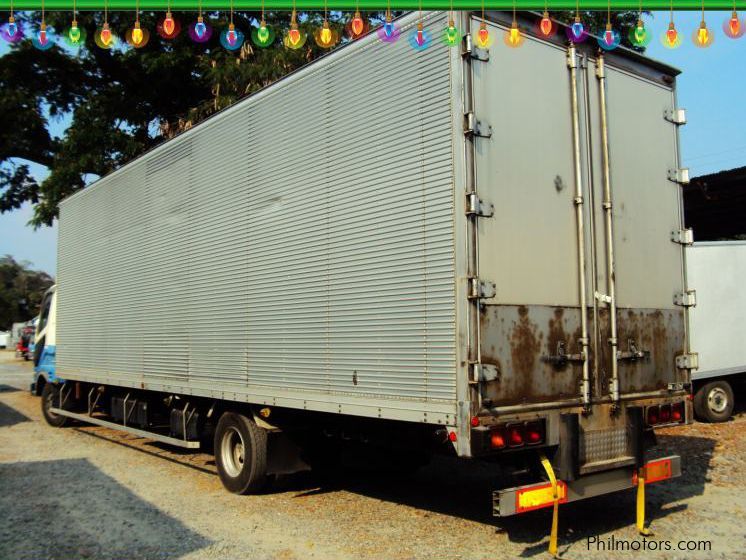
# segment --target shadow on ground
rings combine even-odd
[[[528,557],[546,553],[546,542],[551,524],[551,508],[513,517],[499,519],[492,517],[491,495],[497,479],[494,466],[486,463],[439,457],[415,475],[396,477],[377,476],[373,473],[348,473],[331,480],[312,473],[305,473],[280,480],[275,486],[275,491],[294,491],[299,496],[342,490],[441,514],[463,518],[493,526],[499,532],[505,532],[512,542],[525,543],[526,547],[521,556]],[[678,454],[682,455],[682,474],[680,478],[652,485],[647,488],[647,520],[654,525],[656,521],[688,507],[674,503],[703,493],[715,444],[715,439],[686,435],[683,429],[681,435],[659,436],[658,445],[651,452],[651,457]],[[614,532],[631,527],[635,522],[635,490],[630,490],[560,506],[560,538],[561,550],[573,543],[608,532]]]
[[[19,388],[15,387],[5,384],[0,384],[0,393],[15,392],[20,390]]]
[[[9,406],[4,403],[0,402],[0,428],[13,426],[22,422],[26,422],[30,420],[28,417]]]
[[[144,501],[85,459],[8,463],[0,464],[0,509],[4,521],[0,525],[0,548],[3,558],[32,559],[89,557],[98,559],[177,558],[210,545],[209,540],[194,532],[177,520]]]

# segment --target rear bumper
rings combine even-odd
[[[566,486],[566,499],[562,498],[561,503],[570,502],[628,489],[636,487],[636,474],[634,466],[617,469],[590,474],[568,482],[560,482]],[[505,517],[522,513],[518,498],[521,492],[535,487],[538,485],[528,485],[506,489],[493,491],[493,516]],[[681,476],[681,462],[679,456],[668,456],[654,461],[670,461],[670,472],[668,476],[650,481],[653,482]],[[552,507],[552,502],[549,502],[537,507]]]

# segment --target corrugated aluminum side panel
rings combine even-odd
[[[407,409],[440,412],[426,421],[452,421],[456,392],[453,128],[458,95],[451,92],[452,63],[458,56],[437,41],[426,51],[415,52],[403,36],[396,44],[384,44],[371,36],[339,51],[237,105],[135,161],[62,204],[59,252],[60,373],[64,376],[130,386],[145,386],[246,400],[294,395],[302,407],[321,408],[315,401],[376,404],[390,400],[418,401],[417,405],[398,404],[362,413],[404,418]],[[425,25],[436,38],[445,23],[444,14],[429,14]],[[403,19],[403,34],[408,33],[416,18]]]

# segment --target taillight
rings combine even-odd
[[[520,426],[510,426],[509,429],[509,445],[512,447],[517,447],[523,445],[523,437],[522,430]]]
[[[536,422],[526,424],[525,429],[525,440],[528,445],[533,445],[537,444],[542,443],[544,439],[543,428],[543,424]]]
[[[523,446],[538,445],[545,442],[545,422],[542,420],[496,426],[491,429],[489,443],[491,449],[517,448]]]
[[[648,407],[645,416],[647,425],[650,426],[662,425],[674,423],[683,423],[685,420],[685,403],[681,401],[673,404],[656,405]]]
[[[679,402],[672,405],[671,413],[671,417],[672,421],[678,422],[682,422],[685,417],[685,413],[684,402]]]
[[[671,409],[670,405],[664,405],[660,407],[659,417],[661,423],[671,422]]]
[[[490,442],[492,448],[497,449],[501,449],[506,446],[506,442],[505,435],[503,430],[496,430],[491,433]]]

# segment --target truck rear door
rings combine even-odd
[[[680,186],[668,177],[677,167],[676,125],[664,117],[676,107],[672,87],[609,64],[603,80],[596,76],[596,62],[581,55],[569,57],[565,46],[527,37],[521,48],[472,60],[474,119],[481,124],[475,144],[475,182],[479,198],[495,206],[494,216],[478,220],[478,279],[495,283],[495,296],[481,300],[480,324],[481,362],[497,366],[497,378],[480,384],[483,403],[494,407],[582,403],[587,404],[668,389],[669,383],[684,382],[687,373],[676,368],[676,356],[686,352],[684,308],[674,303],[684,289],[683,247],[672,239],[681,229]],[[604,157],[601,88],[606,92],[606,135],[609,158]],[[505,29],[489,22],[490,32],[499,42]],[[615,307],[616,323],[609,320]],[[605,161],[610,164],[605,182]]]

